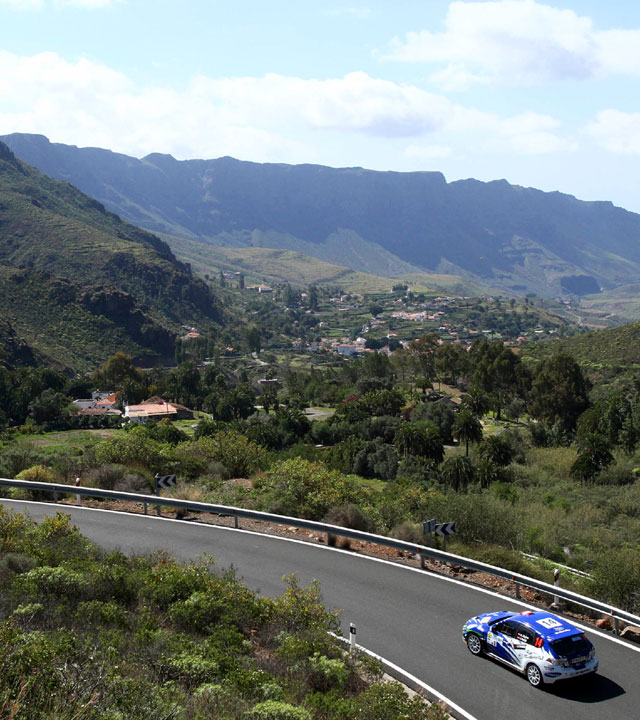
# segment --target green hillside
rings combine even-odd
[[[208,242],[163,235],[181,260],[188,262],[194,270],[202,275],[214,275],[220,270],[231,272],[243,272],[248,283],[289,283],[296,286],[315,284],[321,286],[338,286],[348,292],[367,293],[388,292],[398,283],[406,283],[416,292],[430,292],[460,295],[478,295],[489,292],[488,288],[460,275],[428,273],[419,271],[405,272],[392,277],[356,271],[345,266],[326,261],[292,250],[261,247],[220,247]]]
[[[0,144],[0,316],[12,326],[0,332],[0,342],[7,362],[25,363],[32,359],[29,353],[17,352],[23,340],[36,355],[65,366],[78,367],[101,360],[117,349],[125,349],[141,357],[162,359],[173,355],[173,337],[183,323],[205,325],[222,321],[223,315],[217,300],[203,281],[192,276],[190,267],[177,261],[167,245],[157,237],[127,223],[69,184],[51,179],[18,160],[4,144]]]
[[[617,388],[623,388],[631,383],[635,376],[640,376],[640,321],[613,328],[607,328],[543,343],[530,344],[521,348],[522,357],[538,360],[560,351],[568,353],[576,359],[594,382],[596,395],[605,395]]]

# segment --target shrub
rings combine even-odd
[[[251,710],[247,712],[247,717],[253,720],[311,720],[311,716],[309,712],[303,708],[291,705],[287,703],[275,700],[269,700],[256,704]]]
[[[314,691],[326,692],[332,689],[340,689],[345,685],[349,677],[350,673],[343,660],[329,658],[316,651],[308,660],[309,684]]]
[[[600,555],[592,571],[593,577],[592,589],[596,595],[627,611],[637,612],[640,607],[640,552],[630,549],[621,549]]]
[[[402,686],[396,682],[379,682],[372,685],[353,701],[352,713],[348,717],[361,717],[370,720],[387,720],[391,718],[403,718],[414,720],[446,720],[447,714],[442,708],[435,704],[429,704],[425,699],[418,695],[409,697]]]
[[[46,483],[55,483],[56,479],[54,473],[49,469],[41,465],[37,465],[20,472],[15,479],[33,482]],[[26,492],[33,501],[52,500],[53,493],[45,490],[33,489],[28,489]]]
[[[348,503],[331,508],[325,516],[324,521],[329,524],[361,531],[366,532],[376,532],[375,524],[368,516],[358,505],[352,503]]]
[[[100,466],[92,469],[88,473],[88,481],[92,484],[89,486],[94,486],[101,489],[110,490],[114,490],[117,484],[125,474],[125,466],[117,464],[104,464]]]
[[[35,444],[23,440],[16,443],[14,443],[0,454],[0,470],[3,477],[11,478],[15,478],[24,470],[43,463],[44,457]]]
[[[208,590],[209,584],[208,570],[203,566],[193,563],[188,566],[178,565],[174,560],[160,556],[157,563],[149,570],[141,591],[142,596],[149,601],[159,606],[162,610],[166,610],[172,603],[186,600],[195,592]]]
[[[197,686],[215,679],[218,673],[219,667],[218,663],[214,660],[204,657],[196,652],[185,651],[173,657],[166,658],[162,664],[162,669],[168,678],[178,680],[190,687]]]
[[[80,573],[63,567],[54,567],[44,566],[32,569],[20,577],[20,587],[27,593],[33,596],[48,595],[62,598],[79,599],[86,593],[89,583]]]
[[[391,536],[399,540],[422,545],[425,543],[422,526],[406,521],[393,527],[390,533]]]
[[[31,570],[38,564],[33,557],[20,553],[10,552],[0,558],[0,571],[5,570],[9,571],[15,574],[22,574]]]
[[[211,436],[204,436],[191,445],[191,452],[206,458],[207,460],[221,463],[226,470],[226,478],[239,477],[246,477],[252,474],[260,467],[264,454],[264,448],[252,442],[243,435],[235,431],[223,431]]]
[[[316,521],[325,516],[331,507],[349,503],[362,504],[364,494],[361,488],[351,477],[329,469],[323,464],[309,462],[300,458],[277,463],[262,477],[256,480],[255,484],[257,492],[263,492],[267,503],[274,512],[305,517]]]
[[[83,623],[90,622],[107,626],[122,628],[127,628],[129,625],[124,611],[120,606],[113,602],[104,602],[95,600],[80,603],[76,612],[76,618]]]

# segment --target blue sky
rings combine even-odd
[[[449,180],[470,177],[486,180],[504,178],[516,184],[571,193],[584,200],[607,200],[640,213],[637,179],[640,162],[640,3],[622,0],[607,4],[601,1],[473,0],[451,2],[443,0],[297,1],[143,0],[0,0],[0,133],[39,132],[60,143],[102,147],[141,157],[151,152],[170,153],[180,159],[231,156],[259,162],[315,163],[399,171],[440,169]]]

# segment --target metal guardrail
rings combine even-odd
[[[153,505],[233,517],[237,528],[239,517],[312,530],[330,535],[340,536],[394,548],[420,556],[422,566],[426,557],[446,563],[453,563],[472,570],[489,574],[515,583],[515,595],[518,599],[520,586],[528,587],[601,614],[613,620],[615,632],[619,634],[619,620],[640,627],[640,617],[605,603],[536,579],[465,557],[393,538],[314,521],[233,507],[164,497],[50,483],[46,483],[0,478],[0,487],[13,487],[62,494],[76,495],[79,500],[83,496],[142,503],[146,511],[148,505]]]
[[[525,558],[537,562],[542,562],[548,565],[550,564],[555,567],[560,568],[576,576],[588,579],[592,579],[593,575],[587,572],[582,571],[563,564],[557,563],[537,555],[523,552],[519,554]]]

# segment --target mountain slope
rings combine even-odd
[[[18,362],[29,362],[36,355],[69,367],[78,367],[101,361],[112,351],[123,349],[150,360],[173,356],[173,336],[181,323],[211,323],[223,319],[220,307],[205,284],[191,275],[190,268],[177,261],[167,245],[160,239],[123,221],[96,201],[66,183],[51,179],[17,159],[5,144],[0,143],[0,314],[11,326],[1,336],[6,355]],[[33,355],[16,355],[16,348],[25,340]],[[17,345],[9,347],[12,335]]]
[[[140,160],[104,150],[52,144],[42,136],[15,134],[4,138],[18,155],[48,174],[71,182],[136,224],[171,236],[207,241],[226,247],[259,247],[294,250],[359,271],[391,276],[422,271],[458,274],[518,295],[533,291],[546,296],[565,294],[584,295],[635,281],[640,271],[640,216],[605,203],[579,201],[571,196],[513,186],[503,180],[489,183],[467,180],[448,183],[439,172],[396,173],[306,165],[257,164],[230,159],[177,161],[172,156],[153,154]]]

